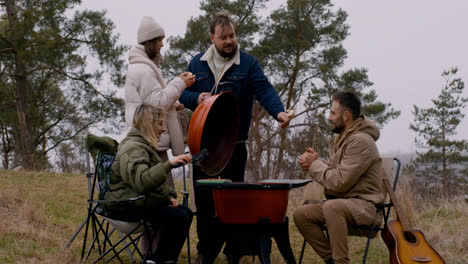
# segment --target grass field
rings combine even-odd
[[[66,243],[86,216],[87,184],[85,176],[80,174],[59,174],[49,173],[0,170],[0,263],[80,263],[80,254],[82,234],[78,236],[69,249],[64,249]],[[412,196],[412,191],[403,183],[397,195],[409,217],[411,226],[421,229],[424,233],[429,243],[439,252],[448,264],[468,264],[468,204],[463,200],[440,203],[436,206],[423,201],[413,201]],[[305,198],[317,197],[321,190],[316,186],[310,183],[307,187],[291,191],[288,212],[290,219],[290,241],[297,260],[303,240],[295,227],[291,217],[294,210]],[[368,264],[388,263],[388,250],[379,236],[372,240]],[[350,253],[353,263],[361,263],[365,244],[365,238],[355,237],[350,237]],[[303,263],[323,263],[308,245]],[[191,229],[191,257],[193,262],[196,253],[195,246],[197,241],[194,222]],[[282,258],[273,242],[271,259],[273,263],[283,263]],[[187,252],[185,246],[179,258],[179,263],[187,263]],[[252,257],[244,257],[241,263],[253,263]],[[220,255],[215,263],[225,263],[224,257]],[[259,263],[258,259],[254,260]]]

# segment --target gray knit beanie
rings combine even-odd
[[[152,17],[148,16],[144,16],[141,21],[137,32],[137,43],[141,44],[142,43],[149,40],[157,38],[163,36],[165,36],[164,30]]]

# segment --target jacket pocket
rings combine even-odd
[[[209,73],[204,72],[200,72],[195,74],[196,75],[195,77],[195,81],[200,81],[207,80],[209,76]]]
[[[233,73],[226,77],[228,78],[225,78],[229,81],[231,81],[235,82],[244,80],[247,76],[247,74],[245,73]]]
[[[222,80],[219,84],[220,91],[231,91],[235,93],[235,94],[239,93],[239,92],[244,85],[245,87],[245,81],[247,77],[247,74],[243,73],[231,73]]]

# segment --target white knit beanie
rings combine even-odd
[[[157,38],[163,36],[165,36],[164,30],[152,17],[148,16],[144,16],[141,21],[137,32],[137,43],[140,44],[146,41]]]

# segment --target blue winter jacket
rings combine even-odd
[[[226,72],[220,81],[217,91],[213,91],[213,95],[228,90],[233,92],[238,99],[240,112],[240,122],[239,135],[238,139],[241,141],[247,140],[252,116],[252,110],[254,97],[265,108],[270,115],[276,119],[278,114],[285,111],[279,96],[261,69],[257,60],[249,54],[241,50],[240,53],[240,65],[233,64]],[[215,84],[215,78],[209,67],[207,62],[200,60],[204,52],[195,56],[190,63],[187,71],[191,72],[196,75],[196,82],[191,86],[184,90],[179,100],[185,107],[194,111],[197,106],[197,100],[201,92],[210,92]],[[226,84],[228,81],[230,85]]]

